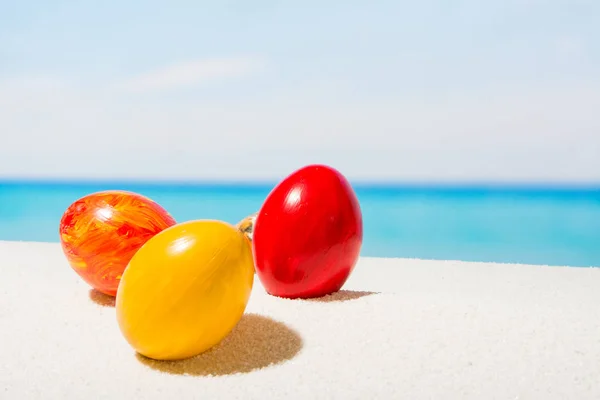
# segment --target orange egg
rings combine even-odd
[[[140,247],[156,234],[177,223],[168,212],[152,200],[139,194],[122,191],[105,191],[88,195],[76,201],[68,207],[61,218],[59,230],[62,248],[71,266],[80,277],[98,291],[112,296],[116,294],[120,279],[128,263]]]

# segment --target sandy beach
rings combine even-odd
[[[163,399],[170,397],[181,399],[342,399],[599,399],[600,391],[600,269],[371,258],[362,258],[342,292],[322,299],[307,301],[284,300],[266,295],[257,279],[246,313],[234,331],[218,347],[202,356],[179,362],[155,362],[136,355],[119,333],[111,299],[91,290],[69,267],[58,244],[0,241],[0,399]]]

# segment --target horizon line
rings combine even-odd
[[[600,182],[537,181],[434,181],[356,179],[346,178],[355,189],[407,189],[452,190],[566,190],[600,191]],[[253,188],[260,189],[271,188],[277,185],[282,179],[241,180],[227,179],[166,179],[121,179],[95,178],[91,179],[77,178],[16,178],[0,177],[0,186],[28,186],[32,185],[47,186],[88,186],[121,185],[137,187],[187,187],[192,188],[196,187],[235,188]]]

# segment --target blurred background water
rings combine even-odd
[[[543,188],[376,186],[376,185],[354,184],[361,205],[364,222],[363,256],[417,258],[580,266],[600,266],[600,189]],[[91,183],[49,183],[11,181],[0,183],[0,240],[59,242],[58,226],[61,215],[72,202],[89,193],[110,189],[130,190],[150,197],[162,205],[180,222],[191,219],[210,218],[236,223],[249,214],[258,210],[274,184],[145,184],[103,182]]]

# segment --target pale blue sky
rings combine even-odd
[[[326,2],[242,1],[201,2],[197,1],[52,1],[0,2],[0,176],[44,176],[180,178],[276,178],[308,162],[328,162],[355,178],[368,179],[430,180],[600,180],[600,12],[600,2],[523,0],[485,1],[330,1]]]

